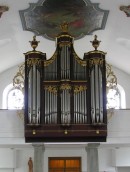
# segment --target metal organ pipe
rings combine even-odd
[[[70,114],[70,94],[68,89],[66,89],[62,91],[61,98],[61,122],[64,126],[64,124],[69,124],[70,122],[70,117],[71,119]]]
[[[102,123],[103,121],[103,92],[102,81],[103,83],[102,78],[102,74],[100,64],[101,66],[101,61],[99,60],[95,62],[94,61],[93,59],[91,62],[93,61],[93,64],[91,70],[90,83],[91,81],[91,115],[92,123]]]
[[[87,111],[86,96],[86,90],[82,90],[84,91],[80,91],[74,94],[74,122],[75,124],[82,123],[80,124],[84,123],[83,124],[87,123]]]
[[[64,46],[63,48],[62,46],[61,55],[61,79],[70,79],[70,55],[68,46]]]
[[[33,64],[32,64],[29,71],[28,80],[28,111],[29,123],[35,124],[39,124],[40,122],[40,73],[35,63]]]

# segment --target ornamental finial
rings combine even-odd
[[[97,49],[98,48],[101,41],[97,40],[97,34],[96,36],[95,34],[94,39],[93,41],[89,41],[93,44],[92,45],[95,49],[96,51]]]
[[[63,24],[60,25],[60,27],[63,33],[64,32],[68,32],[68,23],[64,21]]]
[[[37,47],[39,42],[41,42],[36,40],[36,36],[34,34],[33,39],[32,41],[29,41],[31,45],[31,46],[33,49],[34,52]]]

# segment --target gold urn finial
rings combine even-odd
[[[36,40],[36,36],[34,34],[33,39],[32,41],[29,41],[31,45],[31,46],[33,49],[34,52],[37,47],[39,42],[41,42]]]
[[[68,32],[68,23],[64,21],[63,24],[60,25],[60,27],[63,33],[64,32]]]
[[[96,51],[97,49],[98,48],[101,41],[97,40],[97,34],[96,36],[95,34],[94,39],[93,41],[89,41],[93,44],[92,45],[95,49]]]

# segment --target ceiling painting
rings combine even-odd
[[[63,22],[67,22],[69,26],[69,32],[75,39],[79,39],[86,35],[90,35],[93,31],[103,29],[105,28],[106,21],[108,16],[108,11],[100,9],[97,3],[92,3],[88,0],[41,0],[36,3],[31,3],[29,8],[25,10],[20,11],[20,15],[23,27],[24,30],[33,31],[36,35],[40,35],[52,40],[55,40],[55,37],[61,32],[59,27]]]
[[[10,9],[6,6],[0,6],[0,19],[4,11],[5,12],[9,10]]]
[[[128,18],[129,16],[130,18],[130,5],[128,6],[120,6],[120,10],[124,12]]]

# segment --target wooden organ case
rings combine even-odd
[[[106,70],[105,53],[101,51],[97,50],[100,41],[98,41],[96,36],[92,43],[95,49],[95,50],[84,54],[84,58],[80,59],[74,50],[73,43],[73,37],[68,33],[66,28],[64,27],[61,33],[57,36],[56,41],[57,44],[55,53],[48,61],[46,58],[46,54],[35,50],[38,44],[38,41],[36,41],[36,37],[34,35],[33,41],[30,41],[34,51],[25,52],[25,138],[26,142],[102,142],[106,141],[107,133],[106,99]]]

